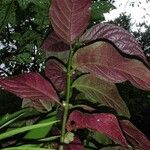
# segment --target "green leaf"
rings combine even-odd
[[[29,109],[25,109],[21,110],[12,114],[6,114],[0,121],[0,129],[4,127],[5,127],[18,119],[28,112],[29,112]]]
[[[27,53],[22,53],[18,55],[17,55],[16,59],[21,63],[29,63],[30,62],[31,64],[32,60],[31,54]]]
[[[40,7],[44,8],[50,5],[51,1],[52,0],[30,0],[31,2]]]
[[[24,146],[19,146],[17,147],[5,148],[1,150],[53,150],[55,149],[46,148],[42,148],[34,147],[30,147],[26,146],[28,147]]]
[[[15,135],[20,134],[27,131],[35,129],[45,127],[56,123],[59,121],[51,121],[53,122],[38,124],[32,125],[24,127],[19,128],[9,131],[8,131],[4,133],[0,134],[0,140],[2,140],[6,138],[11,137]]]
[[[15,15],[15,5],[13,1],[9,1],[11,0],[5,2],[5,0],[3,0],[0,5],[0,19],[1,17],[0,22],[0,32],[4,29],[7,24],[16,24]]]
[[[117,112],[121,113],[126,116],[129,117],[130,117],[130,114],[127,107],[125,103],[120,96],[116,87],[115,84],[107,82],[96,77],[92,75],[87,74],[80,77],[76,80],[75,81],[72,86],[78,90],[84,93],[86,98],[91,101],[96,103],[97,102],[101,103],[103,105],[108,106],[114,108]]]
[[[46,138],[45,138],[38,140],[42,142],[47,142],[55,140],[61,137],[59,136],[54,136]]]
[[[112,10],[115,9],[115,6],[110,3],[111,2],[103,1],[95,1],[94,3],[93,1],[92,8],[92,14],[91,15],[92,21],[101,21],[105,20],[104,13],[109,13],[111,9]]]
[[[92,132],[92,134],[90,136],[97,141],[97,142],[102,143],[105,145],[107,145],[112,144],[112,140],[110,138],[103,134],[99,132]]]
[[[51,125],[35,129],[30,131],[26,134],[24,138],[27,139],[40,139],[46,137],[46,136],[52,128],[53,124],[51,124]],[[57,119],[56,113],[55,115],[51,116],[49,116],[49,118],[39,121],[37,124],[48,123],[54,121],[58,120]]]
[[[30,2],[30,0],[18,0],[18,2],[20,6],[22,9],[26,9]]]
[[[25,114],[20,114],[20,115],[12,119],[1,126],[0,129],[1,129],[7,126],[15,121],[23,116]]]

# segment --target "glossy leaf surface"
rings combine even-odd
[[[88,46],[86,46],[78,50],[75,54],[73,58],[73,65],[74,69],[76,69],[84,73],[90,73],[104,80],[115,83],[119,83],[128,80],[135,86],[144,90],[150,90],[150,70],[148,70],[143,63],[137,60],[133,59],[129,59],[125,58],[121,55],[119,53],[112,45],[106,42],[95,42],[95,43]]]
[[[12,77],[11,77],[0,79],[0,85],[5,89],[13,93],[22,98],[25,98],[33,100],[38,99],[44,100],[44,99],[52,101],[59,101],[59,99],[56,92],[51,84],[46,80],[38,73],[26,73],[18,76]]]
[[[53,0],[52,3],[50,10],[50,17],[52,25],[55,31],[65,42],[70,43],[71,43],[81,35],[86,28],[90,17],[90,14],[91,0],[61,0],[61,3],[60,0]]]
[[[56,33],[55,32],[51,32],[53,33],[50,33],[46,39],[44,41],[42,47],[45,51],[55,51],[56,52],[69,50],[69,45],[68,45],[62,41],[62,39],[58,37]]]
[[[87,129],[92,129],[105,134],[106,135],[116,141],[120,144],[124,146],[128,146],[127,145],[126,141],[123,135],[119,125],[118,122],[117,118],[114,115],[110,114],[100,113],[102,114],[84,114],[78,111],[73,111],[70,115],[67,124],[67,130],[70,131],[78,129],[89,128]]]
[[[81,36],[80,41],[85,42],[89,42],[100,39],[106,39],[114,43],[122,52],[126,54],[133,55],[137,56],[141,58],[147,62],[145,57],[144,52],[139,45],[139,44],[133,36],[127,31],[121,27],[119,27],[115,25],[107,23],[101,23],[94,26],[88,30]]]
[[[64,91],[66,88],[66,73],[67,71],[64,65],[58,61],[54,59],[49,59],[46,64],[45,73],[45,74],[51,81],[57,90],[60,92]]]
[[[117,111],[123,114],[124,115],[129,117],[130,115],[130,114],[127,107],[125,103],[120,96],[116,87],[115,84],[107,82],[96,77],[88,74],[89,75],[84,75],[80,77],[73,83],[73,87],[74,87],[80,91],[84,93],[87,99],[92,100],[95,102],[99,102],[103,105],[108,106],[113,108]]]
[[[128,141],[132,144],[133,147],[141,150],[146,150],[150,149],[150,142],[145,135],[134,126],[130,121],[126,120],[124,120],[120,121],[120,123],[121,127],[124,132],[126,136]]]

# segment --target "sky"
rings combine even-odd
[[[119,0],[115,0],[114,6],[115,5],[117,9],[113,10],[108,14],[105,14],[106,21],[107,20],[114,19],[118,17],[120,13],[125,12],[128,14],[131,14],[132,22],[134,24],[134,28],[136,27],[136,23],[140,23],[144,21],[145,21],[147,25],[150,25],[150,5],[150,0],[147,0],[148,1],[149,1],[147,4],[146,1],[146,0]],[[134,7],[131,6],[131,4],[134,4]],[[138,6],[139,4],[139,8]]]

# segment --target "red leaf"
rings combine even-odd
[[[5,89],[13,93],[22,98],[33,99],[33,100],[38,99],[44,100],[57,101],[58,103],[59,99],[56,93],[56,92],[50,83],[46,80],[38,73],[26,73],[18,76],[5,78],[4,79],[0,79],[0,85]]]
[[[90,17],[90,14],[91,0],[61,0],[61,3],[60,0],[53,0],[52,3],[50,10],[50,14],[51,20],[52,25],[55,31],[65,42],[70,43],[71,43],[81,35],[86,28]]]
[[[92,129],[105,134],[109,137],[116,141],[120,144],[124,146],[128,146],[127,145],[126,141],[123,135],[119,125],[118,122],[117,118],[114,115],[110,114],[103,113],[99,114],[84,114],[78,111],[75,111],[70,114],[67,124],[67,129],[68,131],[72,131],[74,128],[78,129],[87,128]],[[71,124],[74,123],[76,124]]]
[[[110,44],[105,42],[95,42],[95,43],[80,49],[76,52],[73,58],[73,65],[74,69],[76,69],[84,73],[90,73],[104,80],[115,83],[119,83],[128,80],[135,86],[144,90],[150,90],[150,72],[143,63],[137,60],[133,59],[129,59],[125,58],[119,54],[117,50]]]
[[[57,61],[58,60],[53,59],[49,59],[46,64],[45,73],[45,74],[51,81],[57,90],[60,92],[64,91],[66,88],[66,73],[67,71],[64,65]]]
[[[130,121],[126,120],[122,120],[121,122],[120,120],[120,124],[124,132],[127,137],[127,140],[131,143],[133,147],[141,150],[149,150],[150,148],[150,142],[145,135],[134,126]]]
[[[43,44],[42,47],[45,51],[56,51],[56,52],[69,50],[69,45],[68,45],[61,40],[57,35],[55,32],[51,32],[53,33],[50,33],[46,39],[45,39]]]
[[[65,146],[65,150],[84,150],[84,147],[79,138],[75,138],[73,142],[72,142],[68,145]]]
[[[139,44],[133,36],[127,31],[121,27],[116,26],[108,23],[101,23],[94,26],[85,32],[80,39],[81,42],[87,42],[85,43],[99,39],[106,39],[114,43],[122,52],[130,55],[134,55],[139,57],[143,59],[146,63],[147,62],[143,51],[139,45]]]

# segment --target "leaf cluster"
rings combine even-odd
[[[91,27],[89,26],[90,19],[96,21],[103,17],[103,13],[108,12],[114,6],[109,3],[87,0],[78,1],[62,0],[61,4],[60,0],[53,0],[49,12],[49,16],[53,30],[49,34],[42,44],[42,49],[49,57],[46,61],[44,74],[36,72],[23,73],[19,75],[10,77],[0,78],[0,85],[6,90],[17,95],[23,100],[22,107],[28,107],[8,116],[1,117],[0,128],[3,132],[0,136],[0,140],[8,140],[8,143],[2,143],[1,146],[4,150],[15,149],[48,149],[71,150],[80,149],[78,150],[89,149],[140,149],[147,150],[150,146],[150,142],[148,138],[130,122],[130,113],[126,104],[120,95],[116,86],[117,83],[123,83],[127,81],[137,88],[150,91],[150,75],[149,64],[139,44],[133,36],[123,28],[109,23],[99,23]],[[45,7],[45,1],[25,1],[10,1],[14,4],[16,2],[22,12],[29,9],[34,10],[34,5],[38,5],[38,7]],[[38,52],[40,37],[33,34],[30,35],[31,31],[26,31],[24,35],[22,30],[23,39],[29,39],[29,43],[34,43],[34,55]],[[40,25],[34,27],[36,18],[28,18],[27,19],[28,30],[45,33],[39,29],[43,28],[44,22]],[[27,23],[19,21],[18,25],[21,29]],[[103,12],[99,12],[98,6],[105,5]],[[91,6],[95,15],[102,14],[99,16],[92,16]],[[20,42],[25,43],[19,37],[18,42],[21,46]]]

